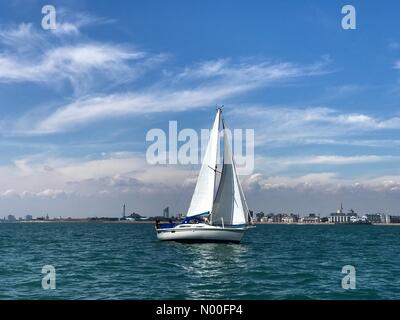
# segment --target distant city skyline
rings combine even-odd
[[[120,216],[122,204],[126,203],[128,213],[137,212],[146,216],[162,215],[164,208],[169,207],[169,214],[186,213],[198,171],[195,165],[152,165],[146,162],[146,133],[155,127],[167,131],[169,122],[176,120],[179,129],[191,128],[197,131],[210,128],[216,105],[225,105],[223,114],[230,128],[255,129],[255,166],[252,174],[240,176],[249,207],[252,211],[307,213],[314,212],[328,215],[341,203],[357,212],[400,214],[400,117],[399,113],[400,89],[400,3],[352,1],[357,13],[357,29],[345,31],[341,25],[343,1],[254,1],[250,7],[246,1],[203,1],[199,2],[165,1],[136,2],[130,1],[52,1],[57,13],[57,29],[45,30],[41,26],[43,1],[0,2],[0,148],[0,216],[11,214],[21,218],[29,214],[71,217]]]

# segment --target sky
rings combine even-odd
[[[224,105],[223,115],[230,128],[254,129],[254,171],[240,177],[250,209],[254,211],[328,214],[337,210],[343,202],[344,209],[364,213],[382,212],[400,215],[400,136],[399,98],[400,94],[400,4],[395,1],[248,1],[58,1],[0,1],[0,217],[8,214],[58,217],[119,216],[124,202],[128,213],[136,212],[146,216],[160,215],[167,205],[172,214],[187,212],[199,166],[180,164],[154,165],[145,160],[150,143],[146,138],[147,133],[156,127],[168,132],[169,121],[177,121],[178,129],[191,128],[198,132],[211,126],[217,105]],[[42,29],[42,6],[52,4],[56,10],[56,30]],[[342,6],[352,4],[356,11],[356,29],[342,29]]]

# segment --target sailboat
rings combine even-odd
[[[228,137],[224,121],[221,116],[222,112],[222,108],[218,108],[200,170],[195,188],[188,211],[185,218],[180,224],[168,223],[161,224],[157,223],[156,227],[157,237],[160,240],[168,240],[184,242],[230,242],[239,243],[241,240],[250,223],[250,216],[249,211],[241,185],[238,177],[231,146]],[[220,127],[221,122],[223,131],[223,165],[221,173],[217,171],[218,143],[219,145]],[[216,187],[217,174],[221,174],[217,188]],[[215,188],[217,191],[215,196]]]

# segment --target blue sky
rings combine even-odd
[[[354,1],[349,2],[337,1],[167,1],[55,1],[47,3],[31,1],[1,1],[0,6],[0,175],[0,214],[68,216],[86,216],[119,215],[122,203],[126,202],[129,210],[148,215],[159,214],[166,205],[174,212],[186,212],[198,168],[192,165],[152,166],[146,163],[144,155],[149,144],[144,137],[151,128],[167,129],[169,120],[177,120],[179,129],[192,128],[198,131],[211,125],[216,104],[225,104],[225,117],[231,128],[255,129],[256,156],[254,173],[241,177],[251,210],[330,213],[343,201],[346,209],[352,207],[357,211],[398,213],[400,185],[399,152],[400,45],[399,4],[394,1]],[[41,7],[46,4],[53,4],[57,11],[57,30],[51,31],[41,29]],[[341,7],[351,3],[356,8],[357,30],[341,29]]]

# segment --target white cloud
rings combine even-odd
[[[350,164],[371,163],[393,161],[398,161],[400,158],[400,156],[389,156],[367,155],[349,156],[327,155],[310,155],[312,156],[302,157],[276,158],[263,158],[263,160],[269,163],[281,164],[285,166],[300,165],[346,165]]]
[[[8,188],[0,191],[0,197],[7,198],[15,197],[28,198],[55,198],[67,196],[95,196],[101,193],[114,194],[134,192],[139,193],[161,193],[165,190],[172,190],[184,182],[186,186],[192,185],[194,172],[190,169],[174,166],[149,166],[143,157],[132,153],[112,153],[97,159],[70,159],[49,157],[48,155],[37,155],[13,161],[13,165],[0,166],[0,173],[3,185]],[[191,183],[186,183],[186,178]]]
[[[108,95],[86,97],[60,107],[46,118],[39,121],[34,128],[30,128],[24,133],[45,134],[69,130],[75,126],[113,117],[144,114],[159,112],[176,112],[213,105],[218,102],[261,87],[270,85],[276,81],[282,81],[298,77],[315,75],[321,67],[321,73],[323,66],[300,67],[289,64],[279,64],[275,65],[262,63],[258,64],[235,65],[224,62],[223,67],[204,67],[204,63],[197,69],[186,70],[178,82],[173,81],[176,77],[170,75],[172,85],[165,85],[147,88],[135,92],[119,93]],[[216,75],[223,74],[223,77],[211,81],[207,79],[193,84],[189,87],[183,78],[196,76],[207,77],[210,70],[217,70]],[[19,131],[23,133],[24,129]]]
[[[69,12],[64,9],[57,9],[57,20],[56,29],[51,31],[58,36],[69,35],[75,36],[80,34],[82,28],[99,25],[112,23],[115,22],[113,19],[108,19],[95,16],[91,14],[82,12],[80,13],[75,13]]]
[[[133,93],[93,97],[79,100],[61,107],[52,114],[38,123],[36,127],[26,133],[41,134],[60,132],[75,128],[76,125],[80,125],[104,119],[129,115],[135,115],[146,114],[156,112],[175,111],[179,111],[211,105],[215,102],[233,95],[244,89],[240,87],[229,87],[221,88],[206,87],[190,90],[184,90],[173,92],[168,92],[163,90],[150,93],[135,94]]]
[[[255,129],[256,144],[270,147],[287,145],[316,144],[336,144],[388,146],[392,146],[397,142],[374,140],[369,142],[360,138],[360,134],[368,132],[387,130],[400,130],[400,117],[396,116],[380,118],[365,114],[359,113],[347,113],[333,109],[324,107],[312,107],[300,108],[296,107],[262,106],[254,106],[246,107],[236,106],[235,108],[227,112],[234,122],[233,126],[240,127],[248,127],[251,122],[251,127]]]
[[[65,34],[70,35],[78,35],[80,32],[79,27],[72,23],[67,22],[63,23],[57,23],[56,28],[55,30],[49,31],[59,35]]]
[[[382,155],[354,155],[350,156],[330,155],[306,155],[302,156],[273,157],[263,156],[258,156],[255,160],[255,165],[256,171],[265,173],[266,174],[286,174],[289,172],[293,172],[294,168],[300,172],[313,172],[316,166],[324,167],[328,167],[332,170],[333,168],[338,169],[339,166],[345,166],[359,164],[377,164],[394,163],[400,161],[400,156]]]
[[[285,126],[311,124],[314,122],[318,122],[322,124],[330,124],[340,126],[341,130],[346,128],[354,130],[355,129],[396,129],[400,128],[400,117],[395,117],[384,119],[375,118],[366,114],[356,113],[342,113],[334,109],[323,107],[294,108],[282,107],[256,107],[238,108],[231,112],[234,114],[246,115],[250,117],[255,117],[276,122],[280,121]]]
[[[101,192],[111,195],[121,193],[128,193],[163,194],[165,190],[182,192],[182,188],[186,189],[194,186],[198,172],[193,167],[168,165],[164,166],[148,165],[141,155],[130,153],[111,153],[101,158],[89,160],[56,158],[45,155],[39,155],[14,161],[13,165],[0,167],[0,174],[3,184],[8,188],[0,191],[0,197],[53,198],[73,195],[78,196],[95,196]],[[371,156],[317,156],[313,157],[283,158],[259,158],[256,162],[257,173],[247,176],[241,176],[245,190],[251,190],[257,188],[265,189],[296,188],[311,188],[318,189],[321,185],[325,191],[330,191],[345,187],[353,188],[360,187],[377,191],[393,191],[400,183],[400,177],[383,178],[343,180],[338,178],[336,173],[330,172],[308,174],[298,177],[279,175],[272,175],[279,172],[283,173],[288,167],[296,165],[340,165],[392,161],[398,160],[399,157]],[[269,174],[261,173],[260,169]],[[275,170],[268,170],[269,166]]]
[[[143,68],[149,67],[149,63],[154,63],[154,57],[130,47],[108,43],[99,43],[88,40],[82,41],[79,37],[72,40],[59,39],[59,34],[55,38],[52,33],[47,33],[43,30],[35,30],[31,24],[21,24],[15,29],[0,30],[0,41],[3,45],[3,49],[0,53],[0,82],[35,82],[54,86],[55,83],[66,81],[70,82],[76,93],[83,93],[96,84],[102,83],[102,79],[111,80],[115,83],[130,81],[139,75],[140,71],[135,64],[140,63]],[[65,24],[59,26],[66,32],[75,28],[71,25]]]
[[[156,166],[148,165],[141,155],[127,152],[105,154],[96,159],[72,159],[52,157],[45,154],[41,154],[16,160],[13,165],[0,166],[0,175],[5,189],[0,189],[0,198],[6,202],[19,201],[23,203],[37,203],[44,200],[51,202],[63,201],[66,206],[80,203],[83,207],[87,198],[92,203],[96,199],[105,206],[107,201],[112,201],[114,206],[122,199],[143,198],[155,199],[150,204],[136,203],[145,213],[154,215],[154,209],[161,210],[164,205],[178,206],[180,210],[186,211],[198,172],[195,168],[184,166]],[[250,200],[252,208],[261,205],[260,194],[264,200],[276,192],[293,200],[305,193],[316,196],[322,194],[340,197],[341,194],[351,194],[356,192],[360,195],[369,193],[396,195],[400,192],[400,176],[385,176],[373,178],[342,179],[334,172],[311,173],[298,176],[288,176],[283,172],[265,171],[269,174],[260,172],[260,161],[257,165],[258,172],[248,176],[240,176],[248,200],[255,196],[258,200]],[[346,157],[332,156],[317,156],[289,159],[262,159],[275,168],[282,162],[289,166],[301,163],[302,165],[333,164],[341,165],[379,161],[390,161],[394,159],[375,156]],[[82,210],[75,213],[88,216],[89,212]],[[68,214],[68,209],[63,209],[63,215]],[[183,194],[179,204],[175,202]],[[269,200],[263,205],[268,207]]]
[[[180,80],[188,81],[193,80],[202,80],[207,79],[208,82],[223,82],[229,84],[241,84],[245,83],[255,88],[274,82],[282,80],[286,81],[290,79],[306,76],[319,75],[324,74],[329,72],[326,68],[328,61],[324,60],[321,62],[306,66],[288,62],[259,61],[255,59],[248,58],[244,61],[233,62],[230,58],[221,59],[202,62],[186,68],[183,72],[179,73],[176,78]]]
[[[0,193],[0,197],[4,198],[8,198],[17,197],[19,196],[19,194],[16,190],[10,189],[8,189]]]
[[[69,81],[78,97],[75,101],[60,106],[48,116],[39,120],[30,118],[30,114],[18,121],[20,133],[44,134],[70,130],[76,125],[81,125],[106,118],[165,111],[179,111],[211,105],[253,90],[302,77],[319,75],[328,72],[325,67],[329,61],[325,60],[311,65],[302,65],[286,62],[276,63],[249,58],[234,62],[229,58],[202,62],[185,68],[183,72],[165,72],[158,82],[134,90],[106,95],[90,94],[92,88],[108,87],[134,80],[165,59],[165,55],[161,54],[156,55],[137,50],[131,47],[108,43],[93,42],[80,36],[78,28],[98,22],[92,16],[80,16],[73,21],[61,21],[58,30],[54,33],[36,29],[30,24],[21,24],[15,29],[0,29],[0,41],[6,49],[0,51],[0,82],[32,82],[55,86]],[[74,33],[75,37],[64,37]],[[46,106],[46,113],[51,108]],[[27,122],[31,127],[26,128]]]
[[[273,176],[268,176],[258,173],[249,176],[244,179],[243,184],[245,191],[250,192],[253,190],[260,190],[267,191],[274,190],[287,191],[294,190],[298,192],[309,191],[316,193],[324,193],[333,195],[339,192],[361,192],[396,193],[400,193],[400,176],[383,176],[370,179],[340,179],[335,172],[324,172],[320,173],[308,174],[297,177]]]
[[[5,191],[0,193],[0,198],[5,199],[10,199],[14,198],[23,199],[32,199],[36,198],[41,199],[56,199],[62,197],[66,197],[74,195],[73,193],[64,191],[64,190],[45,189],[40,191],[35,192],[29,191],[23,190],[25,191],[17,191],[13,189],[9,189]]]

